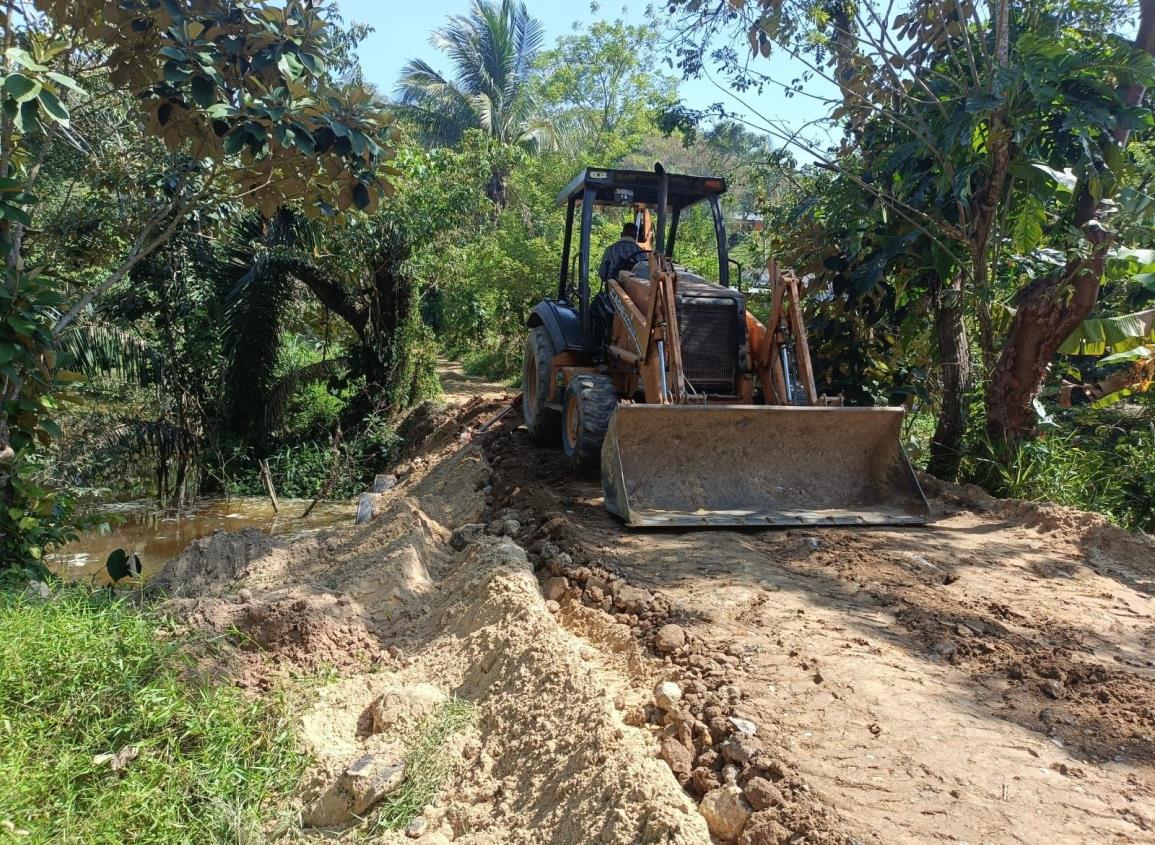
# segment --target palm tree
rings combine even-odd
[[[554,144],[554,132],[541,115],[533,95],[530,77],[532,64],[543,43],[544,31],[539,21],[531,17],[524,2],[485,0],[473,0],[469,14],[450,17],[445,25],[433,31],[430,43],[449,57],[455,70],[451,80],[420,59],[411,61],[403,68],[396,91],[400,111],[414,122],[426,142],[437,147],[457,145],[467,130],[478,129],[500,143],[521,144],[540,147]],[[504,204],[506,174],[496,169],[486,192],[495,203]]]

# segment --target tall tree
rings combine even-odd
[[[698,73],[710,58],[719,60],[738,89],[776,83],[732,48],[706,51],[711,36],[732,27],[762,56],[780,48],[806,69],[791,87],[801,93],[810,77],[824,77],[842,94],[831,117],[845,121],[845,143],[836,151],[821,149],[772,122],[769,130],[808,150],[822,165],[855,182],[886,209],[884,223],[915,227],[925,235],[934,295],[939,356],[947,389],[935,442],[937,468],[949,475],[957,465],[969,378],[965,313],[975,313],[986,375],[994,381],[987,393],[988,428],[998,439],[1014,440],[1034,430],[1032,401],[1055,350],[1092,307],[1101,271],[1106,211],[1125,160],[1126,133],[1145,119],[1138,107],[1151,72],[1150,24],[1140,24],[1140,43],[1134,46],[1115,31],[1134,8],[1111,0],[1068,5],[1041,0],[976,4],[965,0],[919,0],[895,17],[885,4],[799,1],[703,4],[679,0],[687,21],[680,58],[685,72]],[[1006,269],[1038,246],[1044,235],[1071,258],[1054,284],[1038,283],[1017,297],[1019,312],[997,367],[999,318],[992,308],[996,277],[1013,278]],[[1139,8],[1144,22],[1152,13],[1150,0]],[[1063,195],[1067,173],[1079,183]]]
[[[61,501],[31,481],[36,448],[60,434],[53,417],[66,334],[91,315],[94,305],[167,242],[192,213],[230,201],[257,206],[269,214],[283,203],[298,201],[307,215],[332,216],[353,207],[371,210],[391,187],[384,181],[391,131],[381,105],[364,89],[336,84],[325,69],[332,29],[314,3],[294,0],[276,6],[245,1],[95,4],[56,0],[37,0],[34,6],[8,3],[1,21],[0,104],[0,332],[0,565],[38,559],[45,543],[59,541]],[[84,264],[30,269],[25,257],[49,251],[32,221],[39,199],[31,191],[65,148],[84,156],[101,148],[78,134],[84,112],[106,107],[111,99],[123,101],[134,134],[160,139],[172,155],[171,170],[146,187],[148,201],[124,206],[129,239],[96,278]]]
[[[543,118],[531,82],[531,70],[545,38],[541,22],[531,17],[524,2],[474,0],[468,15],[451,16],[445,25],[433,31],[430,43],[449,58],[453,66],[452,77],[444,75],[422,60],[412,60],[403,67],[396,91],[401,113],[415,123],[424,141],[432,146],[453,146],[460,142],[467,131],[475,129],[502,144],[552,145],[555,133]],[[507,173],[495,170],[487,193],[498,205],[504,205]]]

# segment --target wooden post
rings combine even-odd
[[[789,313],[792,331],[794,336],[796,357],[800,380],[807,395],[807,403],[812,406],[817,404],[817,394],[802,311],[801,302],[800,284],[797,278],[792,275],[787,278],[790,289],[791,303]]]
[[[261,459],[259,463],[262,478],[275,513],[279,513],[279,504],[268,465],[267,460]]]

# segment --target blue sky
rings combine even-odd
[[[451,15],[466,13],[470,0],[336,0],[336,4],[346,21],[356,21],[372,25],[376,31],[360,46],[360,57],[367,79],[385,92],[392,92],[401,67],[411,58],[423,58],[439,70],[449,71],[448,61],[428,44],[429,33]],[[752,116],[757,113],[777,119],[794,129],[826,112],[821,103],[807,96],[784,97],[781,92],[768,89],[761,95],[743,94],[749,108],[736,100],[731,93],[706,79],[684,81],[681,85],[681,97],[689,107],[702,108],[721,101],[728,110]],[[592,12],[588,3],[557,0],[528,0],[529,10],[545,26],[548,46],[559,36],[571,33],[597,19],[622,19],[631,24],[644,24],[643,4],[636,3],[624,8],[611,0]],[[762,61],[759,69],[786,83],[801,75],[802,68],[793,64],[788,57],[776,56]],[[811,88],[817,95],[828,95],[833,87],[820,81]]]

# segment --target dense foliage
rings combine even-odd
[[[111,16],[90,15],[89,4],[49,3],[7,28],[0,190],[0,242],[7,260],[0,300],[2,559],[30,563],[74,528],[77,496],[154,495],[171,505],[210,492],[260,494],[264,464],[282,496],[346,496],[361,488],[396,449],[395,416],[436,391],[436,356],[460,357],[471,372],[508,380],[519,371],[524,315],[555,288],[564,222],[555,196],[579,168],[595,164],[725,175],[731,246],[757,314],[762,267],[774,256],[807,278],[810,332],[820,389],[857,404],[900,403],[908,407],[907,445],[918,463],[943,477],[979,481],[997,492],[1093,507],[1128,525],[1151,529],[1155,484],[1142,458],[1151,447],[1155,361],[1152,120],[1144,96],[1154,78],[1155,0],[1134,7],[1112,0],[971,3],[919,0],[903,10],[825,1],[672,3],[645,24],[601,21],[550,42],[524,3],[478,0],[429,30],[444,61],[408,63],[388,108],[366,88],[355,52],[365,30],[309,3],[275,5],[233,0],[210,13],[180,4],[121,4]],[[759,61],[779,51],[799,68],[783,94],[805,96],[816,79],[830,82],[826,134],[787,130],[771,119],[681,106],[679,78],[713,68],[738,92],[777,86]],[[681,222],[678,259],[708,276],[718,273],[709,219],[693,213]],[[595,250],[616,239],[620,214],[595,213]]]

